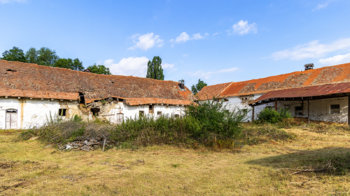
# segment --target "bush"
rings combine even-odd
[[[257,123],[271,123],[273,124],[284,121],[282,120],[284,119],[291,118],[291,114],[288,109],[281,109],[278,111],[275,110],[271,108],[266,107],[257,115],[258,119]]]
[[[237,109],[237,108],[230,112],[226,107],[225,103],[222,101],[220,102],[212,100],[208,101],[200,102],[196,105],[192,105],[188,107],[186,114],[187,117],[191,117],[198,121],[200,127],[199,131],[194,133],[194,137],[208,137],[208,135],[213,134],[227,138],[233,138],[241,133],[241,123],[246,120],[247,116],[247,112],[243,110]]]

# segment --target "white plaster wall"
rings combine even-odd
[[[346,123],[348,120],[348,98],[346,97],[341,97],[339,98],[324,99],[318,100],[311,100],[309,101],[310,105],[310,118],[311,120],[320,121],[335,122],[340,123]],[[290,108],[289,110],[291,113],[293,117],[298,117],[307,118],[308,116],[308,103],[306,100],[302,105],[302,101],[280,101],[282,102],[278,102],[278,108]],[[331,114],[330,111],[330,105],[334,105],[332,104],[339,104],[340,106],[340,113],[336,114]],[[301,106],[303,105],[303,110],[303,115],[295,115],[295,107],[297,106]]]
[[[5,129],[6,114],[5,114],[7,109],[17,109],[17,129],[26,129],[37,126],[42,126],[50,117],[50,113],[53,118],[57,117],[59,109],[67,109],[67,117],[62,117],[63,119],[72,117],[76,114],[81,115],[77,107],[78,103],[75,101],[70,102],[64,101],[55,100],[51,101],[52,100],[31,99],[21,98],[22,99],[10,98],[6,99],[1,97],[0,102],[0,129]]]
[[[253,113],[252,107],[251,107],[246,103],[242,103],[242,101],[240,97],[229,97],[228,100],[226,107],[232,112],[235,108],[242,109],[246,109],[250,112],[248,112],[246,121],[249,122],[252,120],[252,111]],[[255,106],[254,111],[254,119],[257,119],[257,114],[265,108],[265,107],[270,106],[274,106],[274,103],[266,103],[268,104],[258,105],[260,106]],[[251,99],[255,100],[256,99],[263,95],[264,94],[255,94]]]
[[[144,115],[148,116],[152,116],[156,118],[159,117],[157,114],[158,111],[161,111],[163,116],[171,117],[175,115],[175,114],[179,114],[180,116],[184,116],[185,106],[173,106],[157,105],[153,105],[153,113],[149,113],[149,105],[131,106],[127,105],[122,102],[118,102],[118,103],[113,105],[112,109],[105,113],[100,114],[100,116],[104,116],[108,117],[108,120],[113,123],[117,123],[117,115],[118,113],[122,113],[124,117],[124,120],[129,119],[139,118],[139,111],[144,111]],[[108,103],[111,104],[113,103]]]

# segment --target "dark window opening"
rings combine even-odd
[[[154,113],[153,108],[154,110],[154,106],[153,105],[149,105],[149,113]]]
[[[93,116],[99,116],[100,108],[91,108],[91,112],[93,113]]]
[[[81,104],[85,104],[85,100],[84,95],[83,93],[79,92],[80,101],[78,102]]]
[[[331,105],[330,107],[331,111],[330,109],[331,114],[341,113],[340,112],[340,105],[338,104],[334,104],[336,105]]]
[[[144,115],[144,111],[139,111],[139,117],[143,117]]]
[[[158,110],[157,115],[162,115],[162,113],[163,112],[159,111]]]
[[[60,116],[66,116],[67,109],[59,109],[58,114]]]
[[[295,115],[303,115],[303,107],[301,106],[296,106],[295,109]]]
[[[179,114],[175,114],[175,116],[174,114],[175,118],[179,118]]]

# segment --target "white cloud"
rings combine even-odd
[[[188,57],[190,55],[186,54],[183,54],[184,57]]]
[[[192,38],[192,39],[196,40],[205,38],[199,34],[201,33],[196,33],[198,34],[194,34]]]
[[[212,35],[215,36],[219,34],[219,32],[218,34],[217,32]]]
[[[163,65],[162,63],[162,68],[165,69],[170,69],[174,68],[174,64],[172,64],[164,63]]]
[[[225,69],[217,71],[208,72],[198,71],[193,73],[189,73],[189,75],[194,76],[201,77],[199,78],[209,79],[213,74],[224,73],[232,72],[238,70],[238,69],[236,66],[235,68]]]
[[[340,64],[345,63],[349,63],[350,61],[350,53],[343,55],[338,55],[331,57],[323,59],[320,59],[319,61],[321,64],[332,65]]]
[[[227,31],[230,35],[231,34],[237,33],[241,35],[252,33],[257,33],[257,27],[256,23],[249,24],[248,21],[246,21],[240,20],[239,22],[233,25],[232,29],[231,29]]]
[[[163,45],[163,40],[159,38],[161,37],[159,35],[155,35],[152,33],[147,33],[149,34],[139,35],[135,35],[132,37],[134,40],[135,45],[127,49],[131,49],[133,50],[137,48],[141,49],[146,51],[147,50],[155,46],[160,47]],[[137,36],[138,41],[135,41],[135,40]]]
[[[171,39],[170,42],[178,43],[182,43],[186,42],[190,40],[195,40],[204,39],[206,35],[207,36],[209,34],[205,33],[203,37],[200,33],[195,34],[191,37],[185,32],[181,33],[176,39]]]
[[[189,40],[190,40],[190,39],[189,35],[185,32],[184,32],[180,34],[175,40],[176,43],[185,42]]]
[[[16,3],[25,3],[28,1],[26,0],[0,0],[1,5],[2,4],[15,2]]]
[[[312,11],[315,11],[328,7],[328,5],[333,1],[331,0],[327,1],[327,2],[322,4],[318,4]]]
[[[271,55],[271,57],[275,60],[287,59],[294,60],[300,60],[310,58],[318,58],[323,56],[329,53],[344,49],[350,48],[350,38],[345,38],[347,39],[341,39],[329,44],[320,44],[318,40],[307,43],[308,44],[299,45],[291,49],[288,49],[276,52]]]
[[[129,75],[141,77],[146,77],[147,69],[147,64],[149,60],[148,58],[144,57],[128,57],[130,58],[125,58],[121,59],[118,63],[114,63],[114,59],[109,59],[104,62],[104,65],[110,68],[111,73],[115,75],[122,75],[131,76]]]

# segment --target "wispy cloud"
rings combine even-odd
[[[162,39],[161,40],[159,35],[154,35],[154,33],[147,33],[149,34],[139,35],[139,34],[132,36],[133,41],[135,44],[135,45],[129,48],[127,48],[133,50],[138,48],[146,51],[147,50],[154,47],[154,46],[161,47],[163,44],[164,43]]]
[[[319,4],[311,11],[315,11],[328,7],[328,5],[334,0],[331,0],[327,1],[328,2],[321,4]]]
[[[188,57],[190,55],[186,54],[183,54],[184,57]]]
[[[209,79],[213,74],[224,73],[234,72],[235,71],[239,69],[236,66],[235,68],[225,69],[224,69],[217,71],[204,72],[202,71],[197,71],[193,73],[191,72],[187,73],[191,76],[196,76],[200,78]]]
[[[320,59],[319,61],[321,64],[332,65],[340,64],[345,63],[349,63],[350,61],[350,53],[343,55],[338,55],[331,57],[323,59]]]
[[[165,63],[161,65],[163,66],[162,67],[163,69],[169,71],[167,72],[172,72],[176,70],[177,70],[177,69],[174,64]]]
[[[104,65],[110,68],[111,73],[115,75],[122,75],[131,76],[129,75],[141,77],[146,77],[147,69],[147,63],[149,59],[145,57],[128,57],[130,58],[125,58],[121,59],[118,63],[114,63],[114,59],[109,59],[104,62]]]
[[[190,40],[198,40],[203,39],[208,35],[207,33],[203,35],[202,35],[199,33],[195,34],[194,33],[192,37],[191,37],[185,32],[182,33],[177,37],[175,39],[171,39],[170,42],[177,43],[184,43]]]
[[[243,35],[251,33],[257,33],[257,27],[256,23],[253,23],[249,24],[248,21],[246,21],[240,20],[240,21],[232,26],[232,29],[227,30],[228,34],[236,34]]]
[[[291,49],[288,49],[276,52],[271,55],[272,59],[277,60],[285,59],[296,60],[300,60],[310,58],[319,58],[329,53],[344,49],[350,48],[350,38],[345,38],[347,39],[341,39],[329,44],[323,44],[319,43],[319,40],[312,41],[306,44],[300,45],[297,46]]]
[[[25,3],[28,1],[26,0],[0,0],[0,4],[13,3]]]

